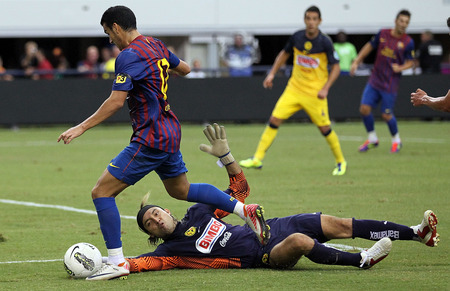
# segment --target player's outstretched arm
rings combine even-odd
[[[58,137],[57,142],[63,140],[64,144],[68,144],[74,139],[80,136],[86,131],[91,128],[99,124],[111,116],[121,108],[122,108],[125,102],[128,92],[124,91],[112,91],[111,95],[103,103],[94,114],[93,114],[81,123],[80,124],[69,129],[64,132]]]
[[[267,89],[271,89],[273,86],[273,80],[276,74],[279,70],[282,65],[284,65],[290,56],[290,53],[287,52],[283,50],[281,50],[277,56],[271,69],[266,77],[263,82],[263,87]]]
[[[358,67],[363,61],[366,57],[373,49],[372,44],[371,46],[370,42],[367,42],[360,51],[357,56],[354,60],[351,65],[350,74],[352,76],[354,76],[356,71]]]
[[[411,103],[415,106],[419,106],[424,105],[436,110],[447,112],[450,112],[450,89],[445,96],[439,97],[434,97],[428,96],[426,92],[421,89],[417,89],[416,92],[411,93]]]
[[[210,145],[202,144],[199,147],[202,151],[210,154],[216,157],[218,157],[221,163],[226,166],[234,162],[235,160],[230,151],[226,135],[225,126],[219,126],[216,122],[212,126],[208,124],[203,131],[206,137],[210,143]]]
[[[241,202],[245,204],[245,199],[250,195],[250,188],[243,172],[239,165],[231,154],[228,143],[224,126],[221,126],[216,123],[212,125],[207,125],[203,132],[211,145],[200,144],[200,150],[219,158],[218,162],[219,166],[225,165],[229,178],[230,184],[227,190],[223,191]],[[214,214],[221,219],[227,216],[229,213],[217,208]]]

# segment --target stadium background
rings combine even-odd
[[[68,280],[62,264],[62,256],[71,244],[87,240],[106,252],[89,191],[110,159],[123,148],[130,134],[130,125],[99,126],[68,146],[57,144],[56,139],[68,126],[25,126],[13,131],[1,125],[79,122],[98,107],[110,91],[112,81],[69,78],[54,80],[0,82],[0,161],[2,166],[0,200],[13,200],[21,204],[0,203],[0,290],[103,290],[110,288],[133,290],[300,290],[450,290],[448,277],[450,248],[446,238],[450,237],[448,191],[450,187],[449,123],[445,121],[421,122],[408,119],[441,119],[440,114],[427,108],[414,108],[408,103],[409,92],[419,86],[426,87],[430,94],[441,95],[448,90],[448,75],[431,76],[405,76],[401,84],[398,110],[411,116],[398,121],[405,146],[399,155],[389,155],[390,136],[383,122],[379,121],[381,145],[378,150],[365,154],[358,153],[357,148],[365,139],[362,122],[340,122],[334,125],[350,164],[347,174],[338,178],[328,174],[332,166],[328,148],[314,126],[297,122],[284,125],[266,160],[263,171],[245,171],[253,189],[249,202],[264,205],[268,217],[281,216],[302,212],[319,211],[336,216],[391,220],[407,225],[419,222],[424,209],[433,209],[439,216],[439,231],[442,240],[439,248],[427,248],[418,243],[396,242],[390,257],[370,271],[315,264],[304,258],[293,272],[262,269],[248,270],[180,270],[133,275],[128,280],[86,285],[84,280]],[[321,29],[333,37],[338,28],[345,28],[358,48],[381,27],[392,27],[395,14],[402,8],[409,8],[413,15],[408,31],[417,42],[419,33],[430,28],[443,43],[448,54],[450,39],[445,21],[449,15],[449,0],[343,1],[280,1],[250,0],[158,1],[0,0],[0,55],[9,54],[13,62],[22,53],[24,41],[35,40],[43,47],[60,44],[73,55],[72,62],[82,58],[87,45],[107,43],[98,21],[106,7],[122,3],[138,11],[140,31],[169,41],[181,40],[177,47],[188,61],[201,55],[209,66],[210,51],[215,52],[213,36],[228,37],[237,30],[247,30],[260,40],[261,49],[268,54],[264,62],[269,65],[289,34],[303,27],[302,14],[307,5],[316,4],[321,8],[324,20]],[[171,77],[169,95],[175,111],[183,123],[191,117],[206,118],[221,106],[220,118],[235,118],[251,105],[246,117],[256,120],[277,99],[287,77],[280,77],[274,90],[263,90],[261,84],[263,75],[247,79],[217,78],[198,80]],[[117,198],[121,214],[132,217],[122,221],[123,237],[126,255],[136,255],[148,250],[144,237],[137,229],[134,215],[144,193],[152,192],[152,202],[170,208],[180,219],[188,204],[168,197],[157,175],[149,175]],[[183,124],[183,153],[191,181],[208,182],[225,190],[227,183],[226,176],[212,157],[198,150],[198,144],[205,142],[202,124]],[[337,114],[344,113],[346,117],[356,115],[365,77],[345,78],[341,76],[333,87],[330,108],[333,119],[342,120]],[[248,158],[261,134],[262,124],[228,124],[226,129],[236,159]],[[340,240],[335,242],[365,248],[373,242],[362,240]],[[93,212],[89,214],[61,210],[54,206],[72,207]],[[128,120],[125,108],[112,121]],[[185,95],[186,89],[197,90],[197,96]],[[229,217],[231,223],[241,223],[240,218]],[[30,203],[48,207],[25,206]],[[188,104],[193,112],[184,111]]]
[[[284,87],[287,77],[277,78],[275,90],[270,91],[262,90],[261,80],[290,35],[295,31],[304,27],[303,14],[306,8],[315,3],[321,10],[323,19],[320,29],[333,38],[339,30],[345,30],[358,51],[380,28],[393,26],[396,13],[405,8],[411,11],[412,17],[408,32],[415,39],[416,49],[420,41],[420,33],[429,29],[443,45],[445,56],[449,57],[450,43],[446,21],[450,11],[450,0],[411,1],[399,0],[362,1],[352,0],[341,1],[321,0],[312,2],[291,0],[269,1],[170,0],[166,1],[125,1],[121,3],[135,11],[138,21],[138,28],[141,33],[158,37],[175,48],[177,54],[189,63],[198,58],[205,69],[211,72],[219,72],[224,70],[219,61],[220,50],[224,43],[231,40],[234,33],[241,32],[258,40],[261,52],[261,61],[254,68],[254,78],[242,80],[225,78],[198,80],[172,78],[168,97],[181,121],[203,122],[216,115],[220,121],[264,121]],[[72,68],[83,59],[87,46],[94,45],[100,48],[108,44],[108,39],[99,24],[100,17],[107,7],[118,4],[114,1],[101,0],[88,2],[79,0],[64,1],[48,0],[1,0],[2,14],[0,21],[0,53],[7,69],[18,69],[25,41],[34,40],[47,51],[56,46],[62,47]],[[63,80],[41,81],[17,80],[13,82],[1,82],[0,125],[65,123],[79,122],[101,104],[110,90],[111,82],[86,80],[78,78],[67,78]],[[435,112],[427,108],[413,109],[408,103],[409,93],[420,86],[429,91],[430,95],[442,95],[448,88],[448,75],[436,75],[431,78],[426,76],[405,76],[400,86],[397,116],[408,118],[446,118],[446,114]],[[358,106],[361,92],[367,76],[352,78],[340,77],[331,91],[330,103],[330,116],[335,120],[344,120],[359,117]],[[128,122],[125,109],[112,122]],[[201,116],[207,106],[211,111],[209,116]],[[373,62],[374,52],[365,61],[369,64]],[[306,117],[301,112],[293,119]],[[57,114],[63,107],[65,114]],[[253,107],[253,112],[248,112],[249,105]]]

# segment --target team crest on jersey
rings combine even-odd
[[[224,233],[226,227],[224,224],[217,220],[213,218],[212,217],[206,228],[203,232],[201,236],[197,239],[196,244],[196,248],[199,252],[207,254],[211,253],[212,249],[220,236]]]
[[[306,41],[304,44],[304,49],[308,51],[309,51],[311,50],[313,45],[312,44],[310,41]]]
[[[400,42],[397,43],[397,47],[400,49],[403,49],[405,47],[404,43],[400,41]]]
[[[319,59],[317,59],[303,55],[298,55],[296,59],[296,63],[301,66],[308,68],[317,68],[319,65]]]
[[[266,264],[270,263],[268,262],[269,258],[269,257],[268,253],[265,253],[262,257],[262,263]]]
[[[197,230],[197,228],[193,226],[191,227],[185,232],[185,236],[191,237],[191,236],[195,235],[195,234]]]

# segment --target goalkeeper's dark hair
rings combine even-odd
[[[125,6],[119,6],[114,6],[107,9],[102,16],[100,23],[103,27],[104,23],[108,28],[112,28],[113,23],[117,23],[120,27],[126,31],[135,30],[137,29],[137,24],[135,15],[132,10]]]
[[[313,5],[314,6],[311,6],[306,10],[304,14],[304,18],[306,18],[307,11],[308,12],[314,12],[318,13],[319,19],[321,19],[321,13],[319,8],[318,7]]]

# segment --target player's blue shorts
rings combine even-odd
[[[391,114],[393,113],[396,98],[396,94],[392,93],[388,93],[377,89],[372,86],[368,83],[365,88],[363,92],[362,101],[361,99],[361,104],[368,105],[374,108],[381,102],[380,110],[382,113]]]
[[[321,243],[327,242],[329,240],[323,235],[321,224],[321,212],[312,213],[299,214],[286,217],[269,219],[267,221],[270,227],[271,237],[268,243],[259,250],[257,257],[260,262],[256,262],[257,266],[267,266],[269,255],[272,249],[279,243],[293,233],[301,233],[319,241]]]
[[[169,153],[156,149],[150,148],[137,142],[131,142],[128,146],[123,149],[110,163],[107,168],[111,175],[129,185],[133,185],[149,173],[155,171],[159,176],[161,180],[175,177],[188,171],[183,160],[181,152]]]

